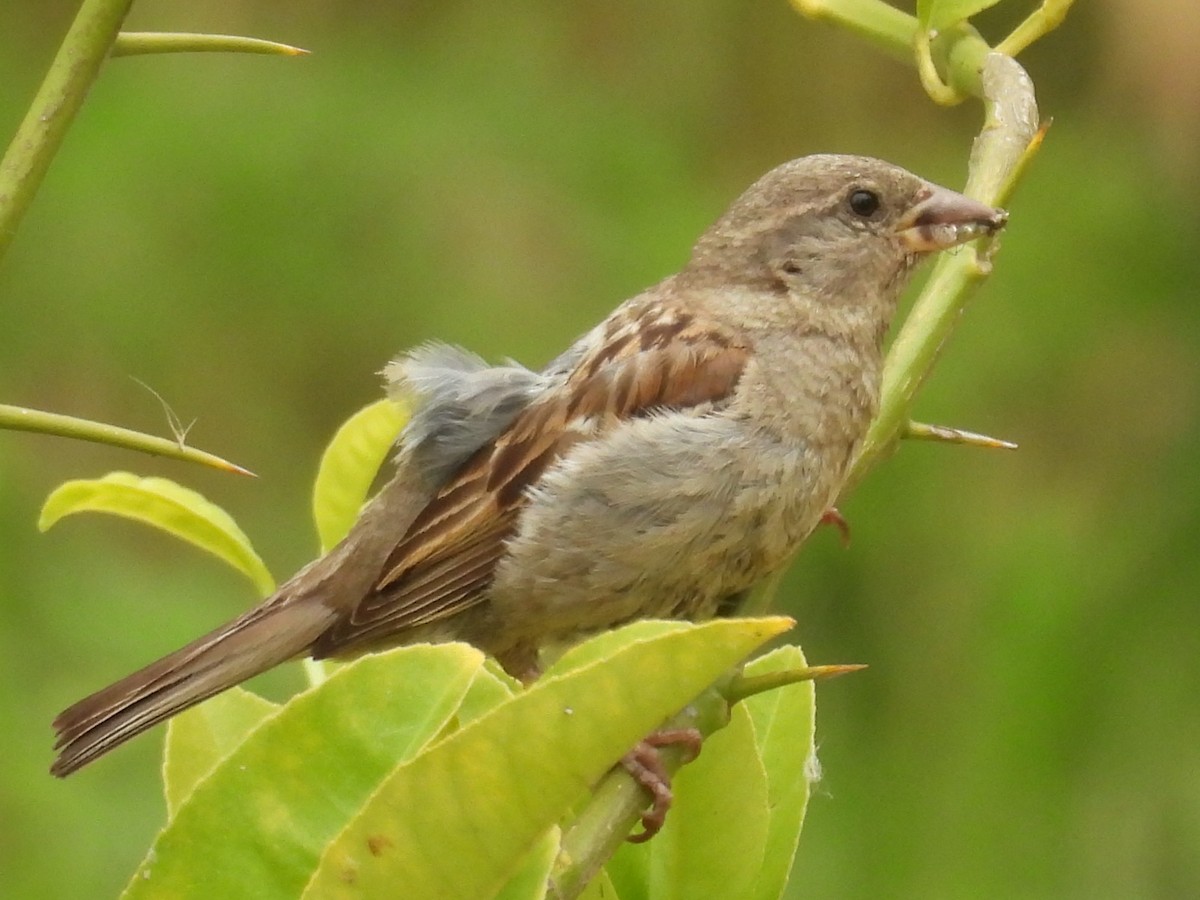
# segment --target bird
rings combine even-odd
[[[920,178],[899,166],[869,157],[826,154],[801,157],[777,166],[754,183],[699,237],[682,269],[628,300],[538,372],[512,362],[493,366],[460,347],[426,343],[391,362],[383,372],[389,393],[414,409],[397,442],[394,474],[369,503],[342,542],[298,572],[265,601],[226,624],[67,708],[56,719],[54,775],[66,776],[158,723],[263,671],[296,657],[344,659],[403,644],[460,640],[484,650],[517,678],[536,678],[540,649],[643,618],[703,619],[730,613],[753,586],[781,569],[834,504],[878,405],[884,340],[903,288],[920,259],[1005,228],[1008,213]]]

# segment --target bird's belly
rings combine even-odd
[[[632,619],[661,617],[699,619],[713,615],[723,600],[750,587],[784,565],[832,500],[837,478],[814,463],[816,454],[757,435],[745,435],[735,422],[711,419],[674,421],[666,416],[633,429],[614,448],[606,445],[575,456],[549,474],[533,495],[497,572],[490,599],[495,620],[523,641],[538,643],[611,627]]]

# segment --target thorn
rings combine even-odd
[[[207,465],[222,471],[254,478],[258,477],[256,473],[239,465],[214,454],[188,446],[180,449],[182,453],[178,458]]]
[[[1030,142],[1026,152],[1032,152],[1039,149],[1053,123],[1053,118],[1049,117],[1040,121],[1038,128]]]
[[[254,478],[258,477],[256,473],[248,469],[227,460],[221,459],[218,467],[232,473]]]
[[[909,421],[905,427],[903,437],[915,439],[937,441],[975,446],[992,449],[1018,450],[1017,443],[961,429]]]
[[[869,668],[867,664],[830,664],[832,665],[810,666],[808,672],[810,679],[815,681],[820,680],[824,681]]]
[[[828,665],[809,666],[750,676],[744,675],[737,676],[724,690],[725,697],[732,704],[758,694],[801,682],[814,681],[825,681],[868,668],[865,664],[834,664]]]

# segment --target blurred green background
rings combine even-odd
[[[316,552],[306,504],[320,448],[346,414],[379,396],[376,372],[400,349],[436,337],[538,366],[623,298],[679,267],[696,235],[754,178],[782,160],[818,150],[882,155],[950,186],[961,185],[979,107],[934,108],[910,71],[845,34],[800,19],[784,1],[434,2],[138,2],[129,28],[249,33],[311,48],[308,59],[184,55],[117,60],[104,71],[0,270],[0,400],[167,433],[161,406],[134,378],[154,387],[193,428],[189,440],[256,470],[256,481],[46,437],[0,431],[0,892],[5,897],[110,897],[131,873],[163,817],[157,770],[160,735],[141,739],[63,783],[49,777],[52,717],[60,708],[241,610],[255,598],[239,577],[177,542],[130,524],[80,517],[39,536],[34,526],[42,499],[60,481],[122,469],[177,478],[232,511],[280,578]],[[844,551],[831,529],[817,533],[780,593],[814,662],[869,662],[870,670],[820,690],[819,738],[826,775],[810,807],[791,897],[1147,898],[1200,896],[1200,301],[1200,57],[1200,14],[1188,0],[1090,0],[1024,58],[1055,127],[1017,198],[993,279],[972,305],[917,409],[921,419],[986,431],[1021,442],[1017,454],[908,444],[844,504],[854,543]],[[70,1],[0,6],[0,131],[13,133],[75,8]],[[1007,1],[980,22],[993,37],[1035,4]],[[299,679],[286,672],[264,687],[278,693]]]

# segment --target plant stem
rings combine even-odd
[[[95,442],[206,465],[229,472],[253,476],[252,472],[213,454],[188,446],[180,441],[159,437],[104,423],[48,412],[0,404],[0,429],[36,432]]]
[[[84,0],[27,114],[0,164],[0,259],[10,243],[74,117],[86,96],[119,32],[133,0]]]
[[[1059,26],[1065,18],[1074,0],[1043,0],[1041,6],[1034,11],[997,46],[997,50],[1008,55],[1015,56],[1028,46]]]
[[[963,21],[936,34],[922,33],[918,19],[880,0],[791,0],[793,6],[804,16],[843,27],[865,38],[892,57],[917,67],[923,85],[934,100],[943,105],[952,105],[970,96],[982,96],[980,75],[984,59],[991,49],[974,28]]]
[[[917,392],[924,383],[969,298],[992,269],[987,252],[982,253],[975,243],[951,253],[943,254],[892,345],[884,367],[880,409],[859,454],[843,492],[847,492],[875,465],[892,452],[906,429]],[[989,204],[1005,203],[1031,155],[1041,143],[1033,84],[1015,59],[992,52],[984,64],[981,82],[984,96],[985,123],[972,151],[966,194]]]
[[[808,18],[842,27],[864,38],[889,55],[899,60],[912,63],[913,47],[917,31],[917,20],[912,16],[880,0],[791,0],[792,4],[799,13]]]
[[[609,772],[593,790],[584,808],[563,833],[559,855],[552,870],[547,897],[553,900],[571,900],[579,895],[591,880],[624,842],[650,802],[645,790],[621,767],[617,766]],[[705,738],[729,723],[730,703],[724,695],[731,676],[726,676],[663,726],[662,730],[695,729]],[[674,746],[659,748],[660,758],[667,771],[674,775],[683,763],[683,750]]]

